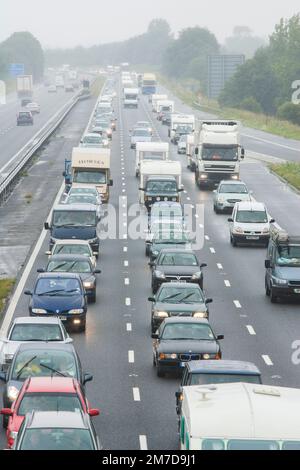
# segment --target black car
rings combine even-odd
[[[150,261],[153,262],[160,254],[161,250],[169,248],[176,249],[186,249],[191,250],[191,241],[189,235],[186,231],[182,230],[178,230],[174,231],[170,230],[162,230],[153,235],[152,242],[149,249]]]
[[[95,270],[89,258],[83,255],[71,255],[55,255],[50,257],[46,269],[38,269],[39,273],[47,272],[52,273],[75,273],[79,275],[83,283],[89,301],[95,303],[96,301],[96,294],[97,280],[96,275],[101,273],[101,270]]]
[[[83,373],[81,363],[73,345],[69,344],[64,344],[37,343],[33,344],[21,344],[14,356],[13,360],[7,372],[0,372],[0,380],[6,383],[3,393],[3,407],[10,408],[12,404],[16,399],[24,381],[29,377],[47,377],[55,376],[72,377],[78,380],[82,386],[93,379],[92,375]],[[7,424],[7,416],[3,416],[4,424]]]
[[[78,274],[66,273],[46,273],[38,275],[33,291],[27,290],[23,293],[31,297],[29,305],[29,312],[30,316],[55,316],[60,318],[67,328],[81,331],[85,331],[86,325],[87,301],[87,296],[81,279]]]
[[[222,360],[218,361],[199,361],[192,361],[185,364],[180,387],[176,394],[176,410],[179,415],[181,411],[182,395],[182,388],[186,386],[203,385],[215,385],[225,383],[234,383],[239,382],[257,384],[262,384],[261,373],[257,367],[254,364],[246,362]]]
[[[200,288],[203,289],[203,274],[202,269],[208,265],[204,263],[200,264],[194,251],[190,250],[174,249],[163,249],[155,261],[148,263],[152,269],[152,287],[153,293],[156,293],[161,284],[168,282],[180,282],[180,281],[199,284]]]
[[[152,302],[151,315],[151,329],[153,333],[158,329],[161,324],[166,318],[173,317],[191,317],[199,319],[209,318],[209,310],[207,306],[208,304],[212,303],[212,299],[206,299],[202,291],[198,285],[187,283],[165,283],[160,288],[156,296],[147,299]]]
[[[168,372],[182,371],[187,362],[195,360],[220,360],[222,357],[219,341],[224,339],[223,335],[216,336],[207,320],[197,320],[193,318],[176,317],[165,319],[156,334],[152,334],[153,341],[153,364],[157,369],[157,373],[158,377],[162,377]]]
[[[33,116],[31,112],[29,111],[19,111],[17,115],[17,126],[26,125],[33,125],[34,123]]]

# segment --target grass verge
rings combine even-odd
[[[298,190],[300,191],[300,163],[286,163],[282,164],[274,164],[270,165],[270,169],[276,174],[282,178],[288,183]]]
[[[0,315],[5,305],[6,301],[11,293],[15,283],[15,279],[0,279]]]

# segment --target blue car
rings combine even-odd
[[[69,330],[85,331],[86,325],[87,301],[87,296],[81,279],[78,274],[64,273],[43,273],[38,276],[33,291],[27,290],[23,294],[30,296],[29,311],[30,316],[54,316],[59,317]]]

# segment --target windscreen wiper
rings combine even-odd
[[[45,368],[63,377],[67,377],[66,375],[59,371],[58,371],[55,369],[45,365],[46,364],[40,363],[40,366]]]
[[[29,364],[34,361],[37,357],[37,355],[35,355],[35,356],[30,359],[30,360],[26,362],[20,370],[17,375],[17,380],[18,380],[22,373],[25,368],[28,367]]]

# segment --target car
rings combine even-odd
[[[228,211],[232,212],[233,209],[236,203],[244,201],[247,202],[252,202],[252,191],[249,191],[245,183],[241,181],[225,180],[226,181],[221,181],[217,189],[213,191],[213,205],[214,211],[218,214],[222,212]]]
[[[181,137],[184,136],[191,134],[193,131],[193,129],[191,125],[178,125],[175,131],[175,135],[174,136],[171,140],[175,145],[177,145]]]
[[[214,301],[206,298],[201,288],[195,284],[175,282],[161,285],[156,295],[147,299],[152,302],[151,313],[151,330],[153,334],[166,318],[179,316],[180,317],[192,317],[198,319],[209,319],[209,310],[207,306]]]
[[[270,236],[270,224],[276,221],[270,217],[264,204],[259,202],[242,202],[235,204],[232,217],[228,219],[230,232],[230,239],[232,246],[236,247],[238,243],[251,245],[256,244],[260,244],[266,247],[268,247]]]
[[[93,134],[100,135],[102,139],[103,144],[103,148],[109,148],[109,138],[106,132],[102,129],[104,128],[94,125],[91,130],[90,133]]]
[[[11,363],[14,355],[20,344],[28,342],[39,342],[43,341],[48,342],[61,342],[67,344],[73,342],[66,331],[60,319],[56,317],[51,318],[15,317],[12,322],[5,337],[0,337],[0,370],[6,371]]]
[[[58,413],[63,412],[73,412],[80,410],[92,417],[100,415],[100,410],[91,408],[83,390],[79,383],[76,379],[69,377],[30,377],[26,379],[18,395],[11,408],[4,408],[0,411],[1,415],[9,417],[6,434],[8,448],[12,448],[17,435],[26,415],[32,411],[45,412],[57,411]]]
[[[104,142],[101,136],[94,133],[88,133],[81,139],[80,143],[80,147],[91,148],[104,148]]]
[[[131,149],[135,149],[136,147],[136,143],[139,142],[151,142],[152,138],[152,135],[148,128],[137,128],[132,130],[130,144]]]
[[[79,255],[83,255],[89,258],[91,263],[94,268],[96,268],[98,252],[93,252],[91,247],[88,241],[80,240],[76,240],[70,239],[72,240],[57,240],[52,249],[52,251],[47,251],[45,254],[49,257],[60,254],[63,255],[68,254]]]
[[[266,294],[270,299],[272,303],[276,303],[280,299],[300,299],[300,236],[295,235],[291,236],[284,230],[275,226],[271,226],[270,239],[267,254],[267,258],[265,262],[265,288]]]
[[[160,219],[154,219],[149,228],[145,231],[146,235],[145,240],[146,246],[145,253],[148,257],[150,253],[150,249],[154,235],[160,231],[164,231],[171,230],[181,231],[185,229],[185,226],[182,220],[174,219],[175,220],[164,218]]]
[[[173,221],[177,221],[184,222],[184,217],[183,208],[181,204],[177,202],[165,201],[161,201],[153,204],[151,208],[151,211],[149,215],[149,228],[155,221],[163,221],[164,219],[168,219]]]
[[[100,221],[103,214],[102,203],[103,202],[99,202],[99,195],[79,193],[75,194],[71,192],[71,195],[69,191],[69,193],[65,200],[64,199],[64,204],[78,205],[82,204],[87,205],[87,204],[95,206],[96,211],[97,215],[98,221]]]
[[[48,263],[46,269],[38,269],[38,273],[74,273],[78,274],[81,278],[84,287],[88,297],[88,300],[92,303],[96,303],[97,279],[97,274],[101,274],[101,270],[94,268],[88,257],[83,255],[65,254],[57,254],[59,255],[54,255],[49,258]]]
[[[33,103],[31,102],[33,101],[31,97],[25,97],[27,98],[22,98],[21,103],[21,107],[26,107],[29,103]]]
[[[102,199],[101,195],[96,188],[90,185],[83,185],[77,184],[76,187],[71,187],[68,193],[64,193],[64,196],[69,197],[67,196],[86,195],[91,195],[97,198],[97,204],[101,205],[102,203]]]
[[[85,331],[86,325],[87,303],[87,295],[81,279],[78,274],[66,273],[43,273],[38,276],[33,290],[25,290],[24,294],[30,296],[29,311],[30,316],[58,316],[66,327],[73,330]]]
[[[178,154],[185,154],[186,152],[187,146],[187,142],[188,136],[189,135],[185,134],[181,136],[178,142],[177,151]]]
[[[30,111],[33,114],[39,114],[40,112],[40,105],[36,102],[31,102],[26,105],[26,110]]]
[[[100,131],[101,129],[110,140],[112,137],[112,131],[110,123],[111,122],[107,120],[102,118],[103,119],[95,119],[93,123],[93,130],[92,128],[93,132],[95,128],[99,130]]]
[[[48,93],[57,93],[57,89],[56,85],[50,85],[48,88]]]
[[[204,263],[200,264],[194,251],[190,250],[174,249],[163,249],[154,262],[150,263],[150,267],[152,268],[152,287],[153,293],[156,293],[161,284],[168,282],[180,282],[195,283],[199,285],[202,290],[203,288],[203,274],[202,269],[208,266]]]
[[[34,123],[33,116],[31,112],[29,111],[21,111],[17,113],[17,126],[26,125],[33,125]]]
[[[163,377],[166,373],[182,371],[186,363],[193,360],[220,360],[222,356],[220,341],[224,339],[223,335],[216,336],[207,319],[197,319],[186,317],[175,317],[165,319],[159,328],[156,333],[152,334],[153,341],[153,365],[157,368],[157,377]]]
[[[15,354],[12,362],[7,372],[0,372],[0,380],[5,383],[3,394],[3,408],[11,408],[12,404],[16,400],[24,382],[29,377],[51,377],[56,376],[65,377],[69,377],[77,379],[82,387],[88,382],[93,381],[93,376],[83,372],[79,357],[72,344],[36,343],[34,344],[21,344]],[[8,416],[3,415],[3,423],[6,428],[8,421]]]
[[[181,383],[179,389],[176,393],[176,411],[179,416],[181,412],[181,406],[183,395],[183,387],[199,385],[200,386],[208,386],[226,383],[234,383],[238,382],[254,384],[258,385],[262,384],[261,372],[256,365],[247,362],[223,360],[213,361],[191,361],[186,363],[182,376]]]
[[[74,88],[72,84],[68,84],[66,85],[65,86],[65,92],[70,92],[68,93],[73,92],[74,92]]]
[[[153,129],[148,121],[139,121],[134,125],[133,129],[147,129],[152,135],[153,133]]]
[[[26,415],[25,419],[22,424],[13,448],[13,450],[46,450],[75,451],[79,450],[84,451],[91,451],[102,450],[102,446],[90,419],[89,415],[80,410],[75,412],[32,412]]]
[[[163,230],[158,232],[153,235],[152,243],[149,250],[150,260],[152,262],[157,258],[160,253],[162,249],[171,248],[188,249],[189,251],[192,247],[191,244],[191,240],[189,235],[187,231],[183,230],[174,231],[168,230]]]

